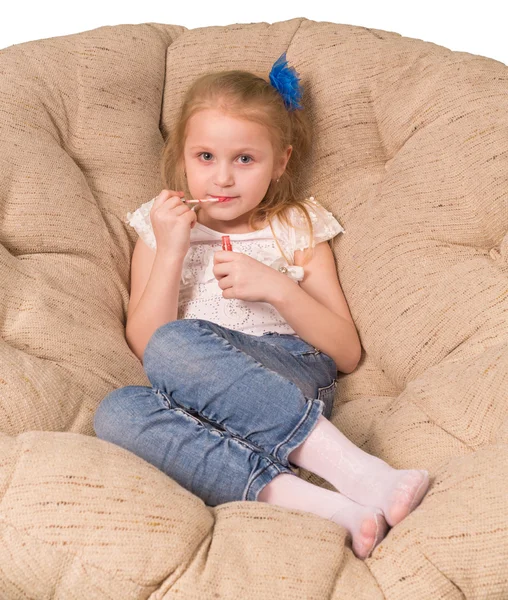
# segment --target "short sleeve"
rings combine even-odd
[[[345,231],[343,227],[330,211],[327,210],[312,196],[305,200],[305,208],[307,208],[313,227],[313,240],[312,247],[320,243],[328,240]],[[294,252],[297,250],[303,250],[310,247],[310,234],[307,220],[300,210],[293,207],[290,212],[289,217],[293,227],[282,226],[281,242],[284,248],[289,254],[292,262],[294,262]]]
[[[130,212],[126,214],[125,222],[135,229],[139,236],[148,246],[154,250],[156,250],[156,239],[153,230],[150,218],[150,211],[156,198],[153,199],[143,204],[136,210],[132,213]]]

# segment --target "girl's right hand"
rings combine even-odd
[[[173,256],[184,258],[190,247],[190,231],[194,226],[197,220],[196,213],[187,205],[181,202],[185,192],[163,189],[155,199],[150,212],[150,218],[156,240],[157,248],[157,252],[167,253]]]

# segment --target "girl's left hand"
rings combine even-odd
[[[281,287],[291,281],[286,275],[263,263],[245,254],[232,251],[217,251],[214,256],[214,265],[213,272],[218,281],[218,285],[223,291],[222,296],[227,299],[238,299],[246,301],[257,301],[273,303],[272,301],[280,291]]]

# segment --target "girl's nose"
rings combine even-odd
[[[216,170],[214,180],[214,184],[217,188],[229,186],[233,184],[233,175],[231,169],[228,165],[219,165]]]

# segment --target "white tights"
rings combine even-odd
[[[430,476],[426,470],[395,470],[382,460],[365,452],[356,446],[327,419],[320,415],[316,426],[304,442],[289,455],[290,462],[322,477],[334,486],[339,492],[333,492],[311,484],[294,475],[282,474],[276,477],[262,489],[257,500],[286,507],[310,512],[331,520],[346,528],[353,538],[353,550],[359,558],[366,558],[381,541],[388,531],[389,526],[396,525],[418,506],[428,489]]]

